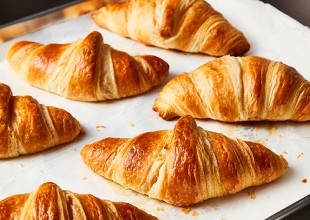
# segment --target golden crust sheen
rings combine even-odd
[[[296,121],[305,121],[310,120],[310,84],[296,69],[281,62],[276,62],[262,57],[254,56],[239,57],[225,56],[213,60],[188,73],[183,73],[174,78],[165,85],[153,105],[153,110],[159,113],[162,118],[168,120],[178,116],[190,115],[195,118],[210,118],[216,120],[228,122],[247,121],[283,121],[287,120]]]
[[[7,52],[6,56],[9,64],[17,75],[30,84],[37,87],[73,100],[82,101],[100,101],[138,95],[147,91],[163,82],[167,77],[169,73],[169,66],[167,62],[155,56],[150,55],[140,56],[131,56],[124,52],[113,49],[110,45],[104,43],[101,33],[93,30],[87,37],[68,44],[56,44],[56,43],[44,45],[35,42],[23,41],[17,42],[11,45]]]
[[[111,219],[120,220],[124,219],[133,220],[155,220],[157,218],[128,203],[120,202],[115,202],[100,199],[90,194],[79,194],[66,190],[62,190],[57,184],[50,182],[46,182],[39,186],[37,189],[30,193],[26,194],[19,194],[11,196],[1,201],[0,202],[0,219],[11,220],[22,220],[27,219],[40,220],[44,219],[49,220],[55,219],[62,220],[98,220]]]
[[[78,121],[68,112],[62,109],[51,106],[46,106],[37,102],[37,100],[30,96],[13,96],[12,92],[9,86],[1,83],[0,86],[0,158],[16,157],[22,154],[29,154],[38,152],[46,149],[55,146],[71,141],[77,137],[81,130],[81,127]]]
[[[215,197],[220,197],[234,194],[247,187],[259,185],[272,181],[283,175],[288,168],[288,164],[286,160],[260,144],[226,137],[222,134],[204,130],[198,126],[191,116],[183,116],[178,121],[173,130],[162,130],[143,133],[132,138],[106,138],[87,145],[81,150],[81,155],[86,165],[96,173],[125,187],[176,206],[188,206]]]
[[[146,1],[140,0],[133,0],[124,2],[108,4],[92,14],[92,18],[97,25],[110,30],[122,36],[131,38],[147,45],[152,45],[167,49],[174,49],[187,52],[202,53],[208,54],[213,56],[234,55],[240,55],[245,53],[250,49],[250,45],[243,33],[238,30],[225,19],[222,14],[215,10],[210,4],[203,0],[150,0]]]

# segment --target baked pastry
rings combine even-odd
[[[111,99],[116,99],[140,94],[149,90],[162,82],[167,78],[169,71],[169,65],[163,60],[155,56],[150,55],[142,56],[131,56],[124,52],[113,49],[110,45],[104,44],[102,35],[95,30],[84,39],[80,39],[75,42],[66,44],[53,44],[43,45],[35,42],[23,41],[17,42],[11,45],[7,52],[7,60],[17,75],[30,84],[37,87],[57,94],[72,100],[83,101],[99,101]]]
[[[92,14],[92,18],[97,25],[125,37],[133,39],[146,45],[153,45],[160,48],[170,49],[174,49],[187,52],[208,54],[212,56],[235,55],[240,55],[245,53],[250,49],[250,45],[243,33],[234,27],[226,20],[222,14],[217,11],[208,3],[204,0],[128,0],[124,2],[111,3],[101,8]]]
[[[76,138],[81,131],[81,127],[78,121],[68,112],[62,109],[51,106],[46,106],[37,102],[37,100],[30,96],[13,96],[12,92],[10,87],[0,82],[0,158],[5,158],[16,157],[22,154],[29,154],[38,152],[54,146],[69,142]]]
[[[282,176],[288,168],[288,162],[281,156],[277,155],[267,148],[258,143],[229,138],[221,134],[205,130],[197,125],[194,119],[190,116],[183,116],[177,122],[173,130],[162,130],[144,133],[132,138],[106,138],[85,146],[81,152],[82,158],[87,166],[96,173],[125,187],[147,195],[152,198],[159,199],[176,206],[188,206],[215,197],[220,197],[234,194],[247,187],[254,186],[270,182]]]
[[[166,84],[155,101],[152,109],[158,113],[161,118],[168,120],[178,116],[189,115],[195,118],[207,118],[227,122],[252,121],[281,121],[290,120],[298,122],[310,120],[310,83],[294,68],[280,62],[276,62],[262,57],[255,56],[239,57],[227,56],[215,59],[188,73],[183,73],[174,78]]]
[[[46,182],[41,185],[31,193],[14,195],[0,201],[0,219],[11,220],[16,220],[35,219],[40,220],[44,219],[49,220],[55,219],[60,220],[100,220],[106,219],[121,220],[125,219],[132,220],[155,220],[157,218],[134,206],[128,203],[120,202],[114,202],[107,200],[102,200],[90,194],[79,194],[66,190],[62,190],[57,184],[50,182]]]

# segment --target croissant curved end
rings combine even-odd
[[[141,56],[150,66],[153,71],[146,71],[146,74],[151,83],[151,86],[156,86],[163,82],[168,76],[170,67],[168,63],[162,59],[156,56],[150,55],[145,55]],[[153,72],[156,74],[151,74],[151,72]]]

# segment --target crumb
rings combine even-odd
[[[106,126],[96,126],[96,129],[102,128],[106,128]]]
[[[161,206],[157,206],[156,209],[158,211],[163,211],[163,207]]]
[[[285,150],[283,153],[284,154],[288,154]]]
[[[302,182],[303,183],[307,183],[307,179],[303,179]]]
[[[255,127],[255,136],[259,135],[257,134],[259,129],[258,127],[257,127]]]
[[[24,164],[20,164],[21,167],[25,167]]]
[[[297,158],[299,158],[304,154],[302,153],[298,155]]]
[[[134,127],[134,124],[131,122],[129,122],[128,125],[132,127]]]
[[[184,208],[182,208],[181,211],[182,213],[187,214],[189,213],[191,209],[188,207]]]
[[[231,135],[228,136],[233,136],[234,133],[238,127],[236,126],[231,126],[227,128],[229,129],[228,130],[227,133]]]
[[[39,171],[42,173],[44,173],[44,171],[42,170]]]
[[[277,126],[275,125],[273,126],[271,126],[267,128],[268,131],[271,136],[273,134],[276,133],[277,129]]]
[[[88,179],[84,176],[82,179],[83,180],[84,180]]]
[[[280,134],[277,135],[279,136],[277,137],[282,138],[282,135]]]
[[[247,192],[247,193],[252,200],[255,200],[256,198],[255,192],[254,191],[251,191]]]
[[[193,210],[192,216],[198,216],[200,214],[198,212],[194,211]]]

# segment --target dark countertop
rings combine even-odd
[[[36,17],[41,16],[77,3],[85,1],[86,0],[47,0],[43,1],[33,0],[1,0],[0,15],[0,29],[8,26],[14,24],[31,19]],[[288,15],[302,24],[306,26],[310,27],[310,0],[266,0],[262,0],[263,2],[268,3],[272,5],[284,13]],[[274,219],[297,220],[310,219],[310,208],[309,195],[307,200],[302,200],[303,204],[303,208],[296,211],[296,207],[301,207],[299,202],[292,206],[282,211],[282,213],[285,212],[290,213],[284,217],[280,217],[284,215],[277,215],[277,213],[269,218]],[[19,10],[22,8],[24,10]]]
[[[1,0],[0,15],[0,28],[1,28],[20,22],[31,19],[62,8],[84,1],[82,0],[47,0],[43,1],[33,0]]]
[[[0,10],[0,29],[5,26],[41,15],[58,9],[63,8],[76,3],[86,1],[84,0],[48,0],[44,1],[32,0],[2,0]],[[304,25],[310,27],[310,0],[260,0],[272,5],[299,22]]]
[[[310,0],[260,0],[262,1],[269,4],[274,6],[274,7],[288,15],[302,24],[306,26],[310,27]]]

